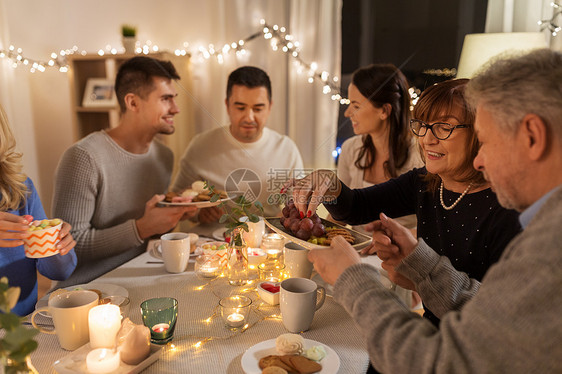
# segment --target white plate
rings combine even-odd
[[[101,283],[92,282],[88,284],[84,284],[67,287],[63,288],[69,291],[75,290],[79,290],[96,289],[102,292],[102,298],[113,295],[128,297],[129,295],[128,291],[124,288],[120,286],[116,285]],[[50,293],[44,296],[39,300],[37,302],[35,308],[38,309],[47,306]],[[52,318],[49,314],[42,312],[38,314],[48,318]]]
[[[53,363],[53,367],[58,374],[69,374],[88,373],[86,365],[86,356],[91,351],[90,344],[88,343]],[[119,368],[111,373],[114,374],[132,374],[139,373],[149,366],[159,358],[161,354],[163,346],[151,344],[150,355],[142,362],[135,366],[126,364],[121,361]]]
[[[242,368],[246,374],[259,374],[263,371],[259,367],[259,360],[263,357],[270,355],[277,355],[275,344],[276,339],[271,339],[259,343],[249,348],[243,355],[241,359]],[[338,372],[340,365],[340,359],[336,352],[328,346],[322,343],[308,339],[304,339],[304,349],[308,349],[314,346],[323,346],[326,352],[326,357],[319,362],[322,366],[322,370],[317,373],[324,374],[330,374]]]
[[[300,239],[292,235],[293,234],[281,224],[279,217],[272,217],[264,219],[267,226],[287,240],[308,249],[328,248],[325,246],[314,244]],[[339,224],[323,219],[321,219],[322,223],[325,227],[335,227],[344,229],[350,233],[355,239],[355,244],[352,245],[357,251],[367,246],[371,242],[372,238],[369,236],[348,228]]]
[[[212,235],[213,238],[219,241],[225,241],[224,233],[226,232],[227,228],[223,227],[224,228],[219,228],[213,231],[211,235]]]
[[[231,200],[230,198],[226,198],[224,199],[220,199],[214,202],[209,201],[187,202],[183,203],[175,202],[177,203],[171,202],[167,202],[163,201],[157,203],[157,206],[162,207],[189,207],[191,206],[199,208],[206,208],[216,206],[224,202]]]

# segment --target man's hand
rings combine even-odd
[[[361,262],[359,255],[353,247],[341,236],[337,236],[332,240],[330,249],[314,249],[309,251],[308,255],[308,259],[313,263],[316,270],[325,281],[333,285],[339,277],[348,267]]]
[[[24,244],[23,239],[26,238],[29,226],[29,222],[23,217],[9,213],[4,212],[0,212],[0,247],[16,247]]]
[[[203,224],[217,222],[224,213],[224,210],[221,209],[217,207],[211,207],[207,208],[202,208],[199,212],[199,222]]]
[[[394,220],[381,213],[380,216],[380,221],[373,222],[373,247],[380,259],[388,265],[392,266],[396,266],[407,256],[414,250],[418,243],[411,231]]]
[[[410,289],[408,290],[416,291],[415,284],[409,279],[395,270],[394,266],[389,265],[385,262],[381,263],[382,268],[387,271],[388,278],[394,283],[399,286],[405,289]]]
[[[62,239],[57,243],[56,248],[60,250],[60,255],[66,255],[69,251],[75,247],[76,242],[70,233],[71,226],[68,222],[63,222],[62,227],[58,236]]]
[[[157,203],[164,200],[165,195],[155,195],[146,203],[144,215],[140,219],[136,220],[136,224],[138,232],[141,238],[145,239],[157,234],[161,234],[172,230],[183,216],[189,212],[192,212],[197,209],[193,207],[156,207]]]

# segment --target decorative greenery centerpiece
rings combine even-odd
[[[243,195],[233,198],[234,206],[228,205],[227,202],[222,202],[218,205],[226,211],[220,218],[219,222],[224,224],[227,229],[226,234],[229,235],[237,229],[240,231],[242,230],[247,232],[250,230],[246,221],[241,223],[240,218],[246,216],[249,222],[255,223],[259,222],[260,218],[264,214],[263,205],[257,199],[253,204],[246,199]],[[215,191],[215,187],[211,185],[206,181],[205,186],[211,196],[211,202],[217,202],[220,198],[220,194]]]
[[[15,307],[20,295],[20,287],[9,287],[8,280],[5,276],[0,279],[0,329],[5,330],[5,334],[0,340],[0,365],[3,367],[5,374],[35,372],[29,366],[29,355],[37,348],[38,344],[32,339],[38,332],[36,329],[23,327],[21,323],[23,318],[11,312],[11,309]]]
[[[230,284],[234,286],[240,286],[246,284],[249,278],[248,267],[248,248],[243,237],[242,231],[249,231],[248,222],[259,223],[260,217],[254,212],[254,208],[263,216],[263,206],[258,200],[252,204],[243,196],[238,196],[233,201],[235,206],[229,205],[223,201],[219,206],[225,210],[225,214],[222,215],[219,222],[225,224],[227,229],[226,234],[230,236],[230,240],[227,254],[226,275]],[[205,181],[205,188],[208,190],[211,197],[211,202],[217,202],[220,198],[220,194],[216,192],[214,187]],[[239,221],[243,217],[247,217],[247,221]]]

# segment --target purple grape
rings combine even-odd
[[[311,232],[309,231],[303,230],[301,229],[294,235],[298,238],[305,241],[309,239],[311,235]]]
[[[283,225],[285,228],[285,229],[289,230],[293,222],[293,219],[291,218],[286,218],[283,223]]]
[[[302,218],[300,225],[300,229],[309,232],[311,231],[314,225],[313,221],[309,218],[304,218],[303,220]]]
[[[300,219],[294,219],[293,222],[290,227],[293,234],[296,234],[300,229]]]
[[[313,222],[315,224],[321,224],[322,222],[320,217],[315,213],[316,214],[313,214],[310,218]]]
[[[289,199],[286,205],[289,209],[292,209],[294,207],[294,203],[293,199]]]
[[[295,208],[291,210],[290,215],[291,218],[296,218],[300,219],[300,211],[299,213],[298,209]]]
[[[312,235],[314,235],[316,237],[321,237],[325,235],[325,228],[323,224],[319,223],[316,224],[315,223],[312,229]]]
[[[285,206],[282,210],[283,217],[289,217],[290,211],[290,210],[289,206]]]

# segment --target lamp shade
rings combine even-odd
[[[456,76],[458,78],[471,78],[478,69],[493,57],[501,53],[511,51],[524,51],[539,48],[546,48],[547,44],[545,34],[538,32],[519,32],[515,33],[492,33],[470,34],[466,35],[464,40]]]

